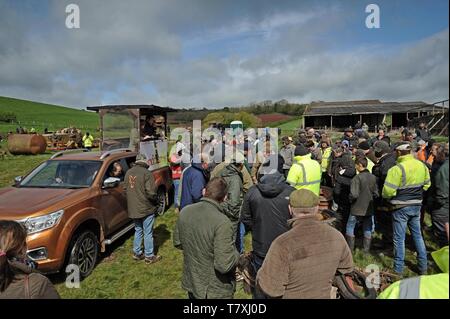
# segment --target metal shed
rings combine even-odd
[[[436,113],[442,113],[446,111],[443,107],[419,101],[409,102],[382,102],[379,100],[363,100],[361,101],[321,102],[313,102],[307,106],[304,115],[304,126],[309,127],[322,128],[326,127],[331,129],[336,128],[343,128],[353,126],[358,122],[367,124],[372,131],[374,129],[382,123],[386,122],[387,116],[391,116],[391,128],[398,128],[402,126],[406,127],[410,121],[414,118]]]

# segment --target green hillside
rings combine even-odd
[[[96,113],[59,106],[0,96],[0,112],[11,112],[16,115],[18,123],[13,123],[9,124],[0,122],[0,133],[5,133],[9,131],[15,131],[16,127],[21,126],[29,130],[33,127],[40,133],[46,128],[51,131],[70,126],[74,126],[83,130],[95,131],[99,125],[98,115]]]
[[[299,128],[301,123],[300,117],[296,117],[294,120],[288,121],[281,124],[276,123],[276,125],[269,125],[272,127],[276,127],[281,129],[282,133],[282,135],[287,135],[291,136],[295,135]]]

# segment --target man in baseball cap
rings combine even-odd
[[[295,147],[294,153],[294,163],[289,171],[287,178],[287,181],[289,184],[297,189],[308,189],[314,192],[318,196],[320,192],[320,184],[322,171],[319,163],[311,158],[311,154],[309,150],[304,145],[300,144]]]
[[[142,154],[137,154],[135,165],[129,169],[126,173],[123,187],[127,201],[127,207],[128,217],[133,220],[135,228],[135,235],[133,243],[133,260],[145,260],[145,263],[152,264],[161,260],[161,256],[155,255],[153,236],[153,227],[156,213],[158,209],[157,190],[156,183],[153,175],[148,169],[148,165],[146,157]]]
[[[398,151],[411,151],[412,149],[412,147],[410,143],[408,142],[403,142],[396,145],[395,150]]]
[[[397,145],[395,149],[397,157],[396,165],[389,169],[383,187],[382,196],[385,200],[389,201],[392,207],[393,234],[394,252],[394,270],[397,274],[402,275],[404,269],[405,245],[406,229],[409,228],[416,248],[417,254],[418,267],[421,274],[426,274],[428,268],[426,247],[421,233],[420,212],[423,200],[424,192],[428,190],[431,185],[430,178],[430,173],[425,164],[415,158],[411,152],[413,148],[409,142],[402,142]]]
[[[147,165],[148,168],[148,164],[147,159],[145,155],[141,153],[139,153],[136,157],[135,165],[136,164],[140,164],[144,166]]]
[[[258,272],[256,282],[259,289],[266,295],[273,298],[298,299],[328,299],[332,297],[332,283],[336,273],[346,274],[353,270],[353,262],[351,253],[342,234],[334,228],[319,220],[318,211],[319,197],[309,190],[305,189],[293,191],[289,198],[289,208],[292,218],[289,222],[291,229],[275,239],[272,243],[262,266]],[[306,268],[312,270],[304,272]]]

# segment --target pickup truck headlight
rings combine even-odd
[[[19,221],[23,223],[27,230],[27,233],[30,234],[36,233],[50,228],[56,225],[60,220],[64,212],[64,210],[59,210],[57,211],[46,215],[35,217],[33,217]]]

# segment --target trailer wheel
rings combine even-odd
[[[157,191],[157,208],[156,212],[158,216],[162,216],[165,213],[167,205],[167,193],[163,187],[159,187]]]

